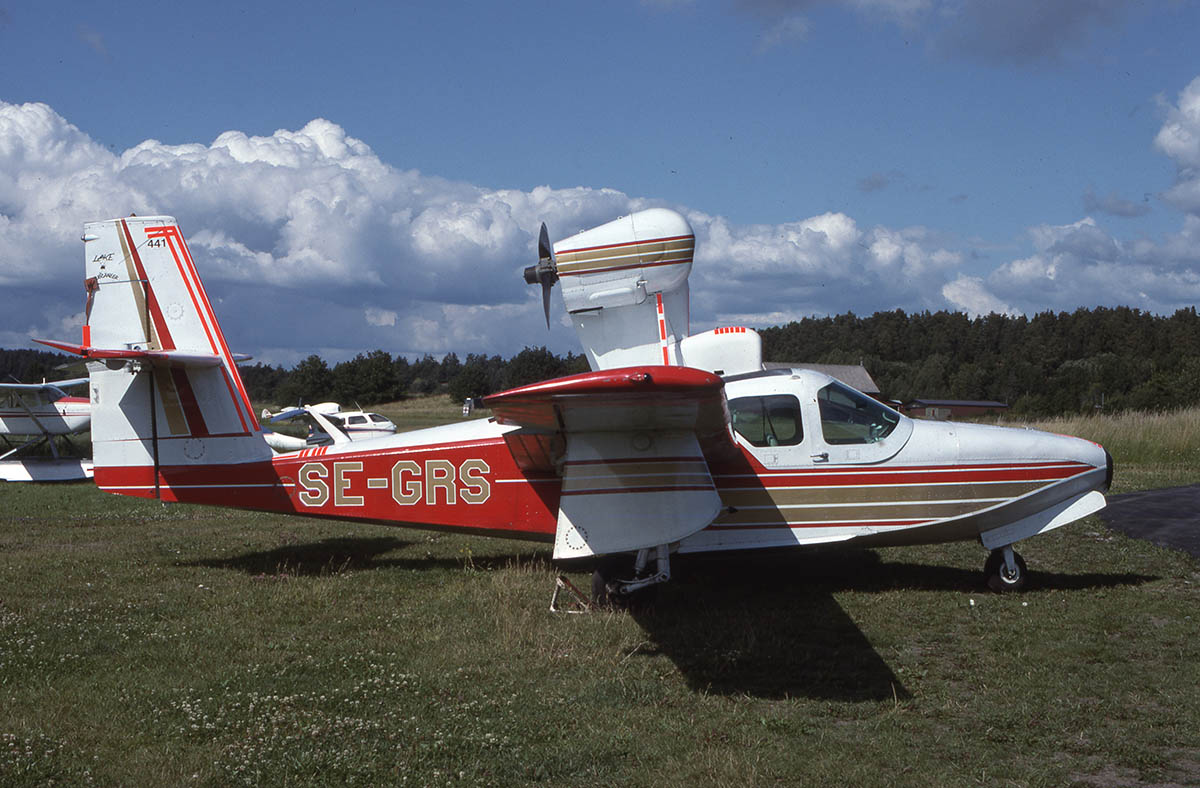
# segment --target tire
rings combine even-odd
[[[627,557],[609,556],[602,560],[592,573],[591,595],[593,604],[604,609],[640,611],[652,606],[658,595],[658,585],[652,585],[628,594],[611,592],[608,585],[620,579],[632,577],[633,571],[631,559]]]
[[[629,577],[632,573],[632,567],[630,561],[621,556],[609,555],[601,558],[596,565],[592,575],[591,597],[594,604],[603,608],[619,606],[620,595],[610,592],[608,585],[623,577]]]
[[[1000,548],[991,552],[985,564],[984,570],[986,582],[989,589],[997,593],[1004,593],[1022,590],[1026,583],[1028,574],[1026,564],[1022,556],[1014,551],[1015,574],[1009,574],[1004,559],[1003,552]]]

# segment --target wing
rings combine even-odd
[[[36,383],[32,384],[0,382],[0,390],[29,391],[41,391],[62,394],[61,389],[63,388],[86,384],[89,381],[87,377],[73,379],[61,380],[43,383]]]
[[[290,407],[282,410],[277,413],[272,414],[269,410],[264,408],[261,414],[260,421],[263,423],[276,423],[282,421],[292,420],[306,415],[306,410],[302,407]]]
[[[505,435],[514,457],[524,470],[553,470],[563,476],[554,558],[570,558],[636,550],[679,541],[710,524],[722,506],[708,470],[708,459],[734,450],[721,378],[698,369],[662,366],[607,370],[562,378],[506,391],[483,399],[500,423],[522,427]]]

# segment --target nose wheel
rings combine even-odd
[[[984,571],[987,586],[993,591],[999,593],[1021,590],[1025,585],[1027,577],[1027,571],[1024,559],[1009,546],[992,550],[985,564]]]

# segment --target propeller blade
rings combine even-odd
[[[538,250],[539,260],[548,259],[553,261],[554,257],[553,249],[550,243],[546,224],[542,222],[540,230],[538,242]]]
[[[543,281],[542,286],[542,295],[543,305],[547,328],[549,330],[550,326],[550,322],[549,318],[551,294],[553,283],[552,281]]]

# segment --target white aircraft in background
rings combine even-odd
[[[278,433],[268,433],[267,438],[268,444],[279,452],[294,451],[310,447],[331,444],[335,445],[390,435],[396,432],[397,426],[383,415],[361,410],[342,410],[340,404],[333,402],[325,402],[314,405],[303,405],[285,409],[274,413],[264,407],[261,416],[262,423],[274,423],[308,417],[313,421],[307,438],[299,438]]]
[[[55,441],[58,437],[81,433],[89,428],[92,419],[88,397],[70,396],[62,389],[88,384],[88,377],[35,384],[0,382],[0,436],[6,449],[0,456],[0,481],[53,481],[92,478],[92,463],[88,460],[61,456]],[[31,451],[42,444],[49,445],[52,457],[29,456]],[[25,439],[14,443],[9,436]]]
[[[1014,590],[1026,583],[1026,566],[1012,545],[1102,509],[1113,469],[1111,456],[1094,442],[1031,430],[913,420],[821,373],[805,369],[764,370],[758,334],[737,326],[690,333],[688,287],[696,238],[684,217],[672,211],[652,208],[551,244],[543,226],[537,264],[525,270],[526,281],[541,285],[548,314],[551,287],[561,280],[563,298],[593,370],[483,397],[494,417],[275,455],[268,446],[182,233],[173,217],[133,217],[85,224],[85,285],[90,301],[81,343],[42,342],[89,359],[96,484],[117,494],[551,542],[554,560],[579,560],[594,566],[593,589],[597,597],[626,597],[669,579],[671,555],[797,548],[819,544],[882,546],[973,540],[991,552],[984,566],[989,587]]]

